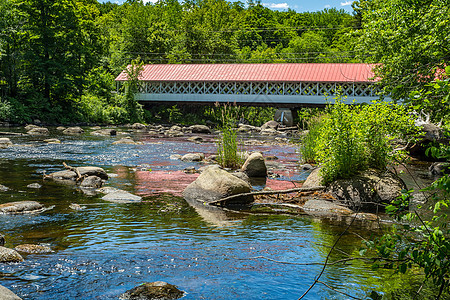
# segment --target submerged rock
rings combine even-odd
[[[5,192],[9,190],[9,188],[5,186],[0,184],[0,192]]]
[[[10,290],[5,287],[0,285],[0,300],[21,300],[23,299],[19,297]]]
[[[7,248],[2,246],[0,246],[0,262],[4,263],[7,262],[21,262],[24,260],[23,258],[16,250]]]
[[[40,128],[40,126],[32,124],[28,124],[30,125],[27,125],[23,128],[27,131],[29,131],[36,128]]]
[[[91,135],[102,136],[113,136],[117,135],[117,131],[114,129],[99,129],[94,131],[93,132],[92,130]]]
[[[186,199],[195,201],[206,202],[218,200],[228,196],[250,192],[251,187],[248,183],[241,179],[236,177],[224,170],[214,166],[212,166],[205,169],[196,180],[187,186],[183,193],[183,195]],[[245,196],[247,197],[238,197],[233,199],[225,205],[247,205],[253,201],[253,197]]]
[[[354,214],[352,210],[344,206],[336,204],[330,201],[324,200],[319,200],[313,199],[308,201],[302,206],[303,210],[309,214],[316,216],[329,217],[336,215],[349,215]]]
[[[33,183],[28,185],[27,184],[27,188],[29,188],[38,189],[42,187],[43,186],[38,183]]]
[[[55,138],[50,138],[52,139],[46,139],[43,141],[49,144],[60,144],[61,142],[60,140]]]
[[[133,300],[173,300],[181,298],[184,294],[184,292],[180,290],[174,285],[165,282],[159,281],[155,281],[157,282],[145,283],[134,288],[126,292],[120,296],[120,299]]]
[[[126,191],[114,188],[108,187],[104,188],[102,188],[98,190],[99,192],[107,194],[100,199],[102,199],[106,201],[124,203],[136,202],[140,202],[142,199],[142,197],[132,194]]]
[[[123,138],[112,143],[113,145],[120,144],[137,144],[136,142],[129,137],[125,137],[127,138]]]
[[[1,204],[0,205],[0,214],[9,214],[34,213],[38,213],[43,211],[46,210],[44,206],[38,202],[34,201],[18,201],[16,202],[12,202]]]
[[[242,167],[242,171],[246,173],[249,177],[266,177],[267,175],[267,168],[262,154],[258,152],[255,152],[250,155],[247,159]]]
[[[86,206],[82,206],[78,204],[73,203],[71,204],[70,204],[69,208],[75,210],[81,210],[86,208]]]
[[[53,252],[50,247],[42,245],[27,244],[23,244],[15,247],[15,250],[21,252],[34,254],[39,253],[49,253]]]

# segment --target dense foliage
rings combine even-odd
[[[282,12],[269,10],[259,2],[251,1],[246,4],[221,0],[178,1],[174,0],[163,0],[155,3],[129,0],[122,4],[102,3],[92,0],[0,0],[0,94],[2,98],[0,105],[0,119],[16,122],[31,122],[36,119],[48,122],[70,122],[79,121],[101,123],[119,123],[141,118],[140,112],[129,112],[129,101],[122,96],[111,92],[116,90],[113,79],[133,61],[139,58],[141,63],[207,63],[312,62],[358,62],[354,50],[354,43],[357,37],[355,17],[341,10],[331,9],[308,13],[297,13],[291,10]],[[164,114],[160,111],[152,116]]]
[[[357,173],[371,168],[383,170],[398,154],[393,148],[392,140],[401,137],[413,130],[413,120],[407,113],[406,107],[389,103],[374,103],[370,105],[346,105],[339,96],[334,104],[327,105],[326,114],[319,119],[313,122],[309,132],[303,140],[302,145],[300,149],[305,161],[321,163],[322,167],[322,175],[325,183],[342,178],[349,178]]]

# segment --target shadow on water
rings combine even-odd
[[[0,232],[6,236],[7,248],[26,243],[49,245],[55,252],[47,254],[28,254],[23,263],[0,264],[0,283],[9,288],[24,299],[116,299],[121,293],[143,282],[162,280],[176,285],[187,292],[185,299],[296,299],[307,289],[323,266],[309,263],[324,261],[332,244],[345,227],[342,223],[317,220],[312,218],[278,215],[253,215],[226,212],[189,204],[181,198],[165,194],[158,196],[145,196],[142,203],[124,204],[112,203],[101,200],[100,196],[89,196],[72,187],[42,181],[42,174],[60,170],[63,161],[71,165],[96,165],[120,176],[109,179],[109,185],[133,192],[145,183],[134,175],[132,168],[147,163],[155,170],[179,170],[195,164],[169,160],[170,155],[191,152],[215,153],[215,147],[213,143],[195,144],[180,140],[155,140],[143,135],[133,137],[144,141],[142,145],[110,145],[117,138],[79,137],[68,137],[52,132],[53,136],[61,139],[62,145],[49,145],[34,137],[19,137],[13,140],[14,144],[33,144],[33,147],[18,146],[0,150],[0,183],[11,189],[1,193],[0,203],[27,200],[34,200],[55,208],[40,215],[0,215]],[[327,267],[322,279],[337,289],[362,298],[372,290],[381,290],[384,281],[401,282],[397,277],[389,277],[391,273],[375,272],[361,260]],[[366,228],[355,227],[342,238],[338,251],[332,253],[331,262],[346,257],[345,253],[356,256],[362,241],[358,237],[370,234]],[[308,295],[308,299],[346,299],[348,298],[319,284]],[[296,156],[294,147],[279,148],[264,146],[257,149],[276,154],[282,161],[293,162]],[[77,211],[69,208],[70,203],[77,203],[87,208]],[[43,186],[39,189],[31,189],[26,186],[37,181]],[[298,176],[293,163],[286,174]]]

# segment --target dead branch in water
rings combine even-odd
[[[325,187],[323,186],[316,186],[318,187],[302,188],[296,188],[284,190],[264,191],[254,192],[244,193],[232,195],[227,197],[216,200],[208,201],[204,203],[208,205],[215,204],[231,200],[236,198],[249,196],[260,195],[286,194],[297,192],[309,192],[321,190],[325,189]]]
[[[76,181],[79,181],[83,179],[83,177],[80,173],[78,169],[78,168],[67,165],[64,161],[63,163],[63,166],[67,169],[76,173],[77,177]]]

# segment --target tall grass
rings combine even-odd
[[[217,141],[218,151],[218,160],[219,164],[223,167],[230,168],[237,168],[241,167],[243,163],[243,159],[241,155],[239,155],[239,151],[241,147],[238,142],[237,133],[233,125],[236,124],[238,115],[235,112],[229,105],[224,105],[220,112],[222,112],[221,121],[222,123],[219,129],[220,133],[219,137]]]

